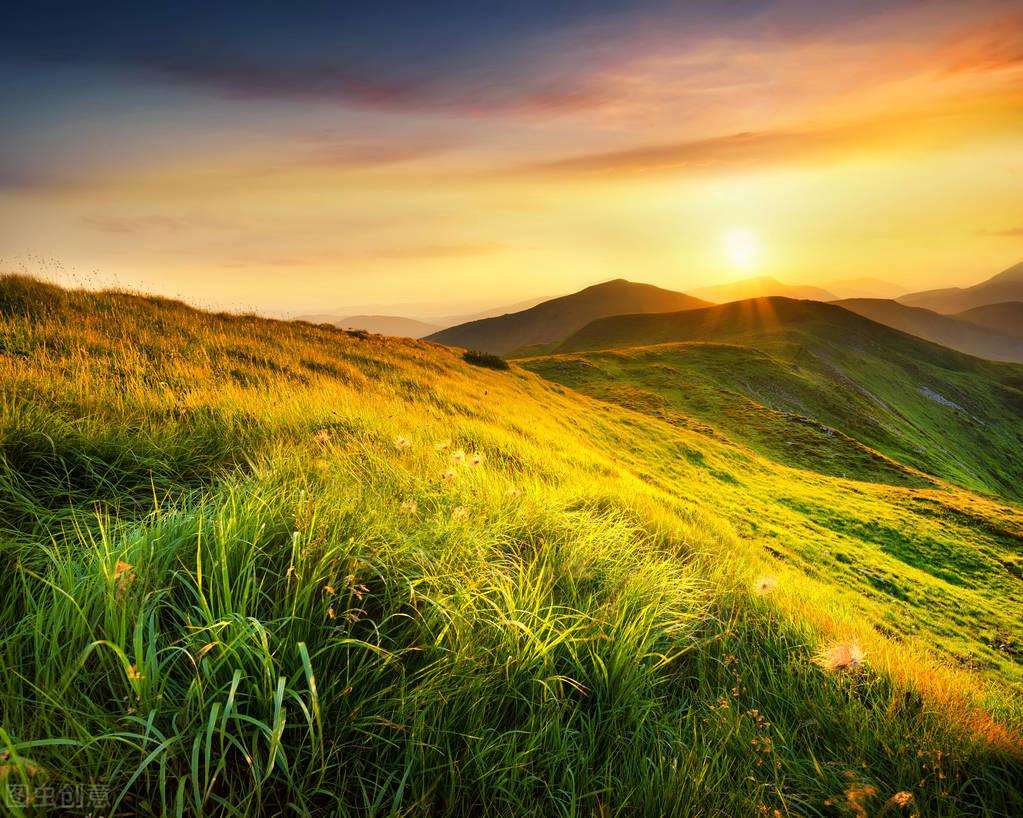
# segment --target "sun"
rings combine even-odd
[[[722,246],[725,257],[731,265],[742,270],[750,270],[757,264],[760,248],[759,239],[754,231],[741,227],[729,228],[722,236]]]

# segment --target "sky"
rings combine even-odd
[[[0,270],[24,271],[69,284],[139,288],[207,306],[282,314],[383,311],[432,316],[566,292],[619,276],[683,291],[756,275],[812,285],[870,276],[914,290],[975,283],[1023,259],[1023,4],[1020,0],[807,2],[803,0],[460,2],[49,3],[6,2],[0,49]]]

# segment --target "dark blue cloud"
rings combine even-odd
[[[675,28],[681,33],[721,29],[771,8],[769,0],[680,3],[661,0],[552,0],[545,2],[358,2],[244,2],[152,4],[116,1],[99,3],[8,3],[0,34],[0,58],[29,65],[51,62],[105,65],[202,86],[233,95],[333,99],[375,105],[499,106],[550,101],[560,105],[580,90],[574,81],[604,54],[628,46],[628,38],[652,26]],[[588,47],[577,53],[560,53],[550,47],[560,35],[587,29],[601,33]]]

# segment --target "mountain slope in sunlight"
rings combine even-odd
[[[674,311],[706,306],[707,302],[682,293],[618,279],[586,288],[576,293],[547,301],[523,311],[471,322],[443,330],[429,336],[429,341],[501,354],[506,354],[526,348],[555,344],[595,319],[626,312],[638,313]]]
[[[845,478],[781,464],[675,413],[662,416],[593,399],[515,366],[501,372],[469,365],[456,350],[421,341],[349,333],[332,327],[201,312],[169,300],[116,293],[68,292],[20,278],[0,280],[0,550],[6,581],[0,600],[0,785],[109,787],[108,814],[485,816],[830,814],[835,803],[883,812],[894,798],[922,814],[1013,815],[1023,811],[1023,708],[1012,692],[1023,678],[1020,507],[912,475],[902,485]]]
[[[832,304],[773,297],[672,314],[615,317],[594,322],[565,341],[558,353],[636,347],[682,341],[701,341],[684,352],[691,363],[674,375],[677,388],[685,390],[686,378],[698,376],[711,391],[724,390],[738,399],[748,398],[772,410],[805,417],[848,436],[906,465],[974,489],[1023,498],[1023,463],[1018,456],[1023,446],[1023,366],[975,359],[874,322]],[[719,418],[712,412],[702,419],[714,424]]]

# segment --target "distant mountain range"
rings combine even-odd
[[[359,329],[378,334],[402,337],[421,338],[439,330],[440,326],[400,316],[376,315],[358,315],[343,317],[326,314],[301,316],[297,320],[304,320],[313,323],[327,323],[345,329]]]
[[[908,288],[894,283],[871,277],[861,277],[828,282],[824,285],[827,291],[834,293],[837,298],[844,299],[863,298],[894,299],[907,293]]]
[[[508,305],[486,309],[475,313],[444,316],[433,319],[432,323],[438,324],[438,329],[451,327],[466,323],[523,311],[551,299],[550,295],[528,299]]]
[[[981,283],[970,287],[962,288],[948,288],[924,291],[901,296],[897,300],[906,305],[925,308],[942,314],[956,314],[979,307],[995,304],[1023,301],[1023,261]]]
[[[874,321],[947,347],[980,357],[996,360],[1023,362],[1023,304],[1000,304],[977,308],[978,312],[974,311],[976,320],[962,317],[971,313],[964,313],[957,316],[943,315],[923,308],[908,306],[897,301],[882,299],[845,299],[833,303]],[[990,323],[1010,325],[1012,317],[1016,319],[1016,336],[992,327]]]
[[[449,345],[503,354],[532,349],[537,350],[554,345],[596,319],[619,314],[677,311],[708,306],[707,302],[689,295],[653,286],[619,279],[588,287],[576,293],[547,301],[520,312],[470,322],[445,329],[428,336],[428,340]]]
[[[901,286],[868,276],[831,282],[827,288],[785,283],[767,275],[694,290],[689,294],[619,279],[591,286],[572,294],[550,299],[533,299],[468,315],[455,315],[428,321],[393,315],[306,315],[305,320],[388,335],[418,338],[505,355],[534,355],[550,352],[593,321],[619,315],[668,313],[755,299],[777,297],[831,303],[876,322],[974,356],[1003,361],[1023,361],[1023,262],[973,287],[951,288],[904,294]]]
[[[789,285],[769,276],[760,276],[724,284],[700,288],[692,290],[692,296],[717,304],[762,297],[779,296],[797,299],[808,299],[820,301],[832,301],[838,297],[835,293],[819,287],[804,285]]]

